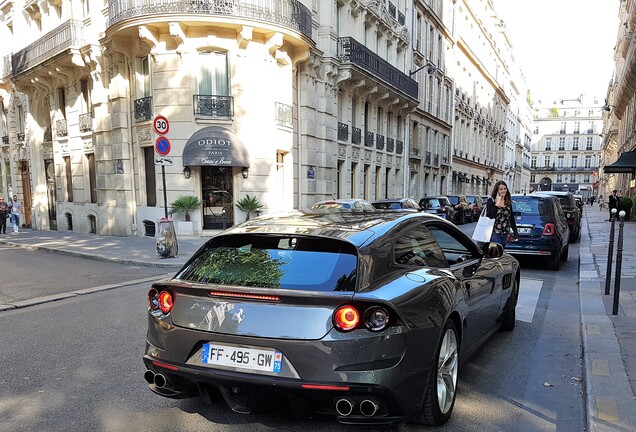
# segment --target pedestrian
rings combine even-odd
[[[590,206],[593,206],[595,201],[595,196],[591,196],[590,199]]]
[[[598,199],[599,206],[599,210],[602,211],[604,206],[604,199],[602,195],[600,195]]]
[[[511,195],[505,182],[501,180],[496,182],[492,190],[491,195],[486,204],[486,216],[495,220],[493,232],[490,241],[498,243],[505,248],[511,228],[514,236],[514,241],[518,240],[518,232],[513,213]]]
[[[0,196],[0,233],[5,234],[6,234],[6,229],[7,219],[10,215],[10,209],[8,205],[5,201],[4,197]]]
[[[20,217],[21,205],[16,195],[14,195],[11,204],[11,218],[13,225],[14,234],[19,233]]]
[[[608,221],[612,219],[612,209],[616,208],[617,210],[619,197],[618,195],[618,191],[614,189],[612,195],[610,195],[608,203],[610,217]]]

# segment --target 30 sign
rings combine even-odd
[[[153,127],[155,132],[159,135],[165,135],[168,133],[169,129],[169,122],[167,118],[161,115],[158,115],[154,118],[153,123]]]

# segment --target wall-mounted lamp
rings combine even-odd
[[[191,170],[187,165],[183,170],[183,174],[186,180],[191,178]]]
[[[409,71],[409,77],[413,75],[423,69],[427,67],[427,72],[429,75],[432,74],[438,70],[442,71],[440,70],[442,69],[437,68],[434,64],[429,61],[428,60],[425,64],[412,71]]]
[[[245,179],[247,179],[249,175],[249,168],[246,167],[242,169],[242,177]]]

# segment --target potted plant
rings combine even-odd
[[[631,210],[633,206],[633,201],[630,197],[624,196],[623,196],[619,198],[617,211],[619,212],[623,210],[624,210],[626,214],[626,218],[625,218],[628,222],[631,218]]]
[[[251,213],[256,212],[258,213],[263,206],[258,199],[254,196],[252,197],[248,194],[241,199],[237,201],[236,205],[239,210],[243,211],[246,215],[246,220],[249,220]]]
[[[178,198],[170,204],[170,215],[183,213],[185,221],[177,221],[177,232],[180,234],[186,234],[191,235],[194,233],[193,224],[190,213],[200,208],[202,204],[200,200],[197,196],[187,195]]]

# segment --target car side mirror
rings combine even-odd
[[[504,249],[499,243],[493,242],[486,242],[483,246],[483,253],[486,258],[498,258],[502,257],[504,253]]]

